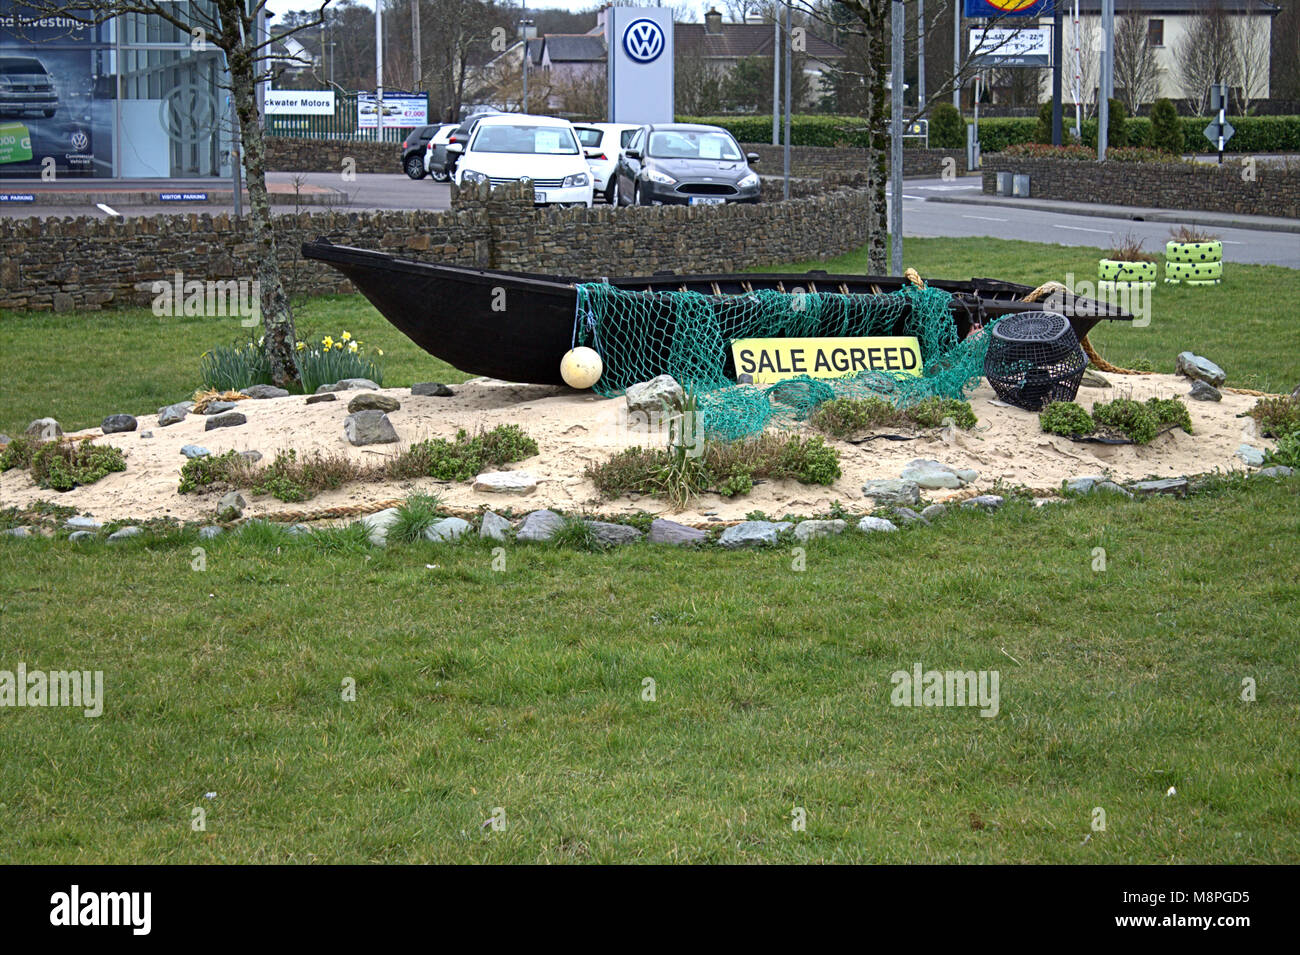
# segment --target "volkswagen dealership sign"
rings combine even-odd
[[[608,51],[608,85],[609,121],[621,123],[654,123],[671,122],[673,118],[673,25],[671,12],[663,8],[645,8],[611,7],[606,10],[606,47]]]

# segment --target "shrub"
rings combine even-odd
[[[93,484],[108,474],[126,470],[124,455],[116,447],[93,444],[91,437],[78,440],[65,439],[40,443],[32,451],[27,464],[32,480],[40,487],[66,492],[79,485]]]
[[[1150,136],[1150,144],[1153,149],[1167,153],[1182,154],[1184,141],[1183,132],[1174,103],[1166,98],[1161,98],[1153,104],[1150,120],[1151,131]]]
[[[1052,144],[1052,125],[1053,105],[1050,100],[1040,104],[1034,131],[1034,142],[1042,144]]]
[[[1269,465],[1281,465],[1300,470],[1300,429],[1280,438],[1276,448],[1266,455],[1265,463]]]
[[[1081,161],[1091,161],[1096,159],[1095,150],[1086,146],[1075,144],[1056,146],[1034,142],[1011,145],[1002,151],[1002,155],[1014,157],[1066,159]]]
[[[930,120],[929,141],[932,148],[963,149],[966,144],[966,124],[957,108],[950,103],[940,102],[930,110]]]
[[[918,426],[924,428],[935,428],[944,426],[945,421],[951,419],[958,429],[969,430],[975,427],[977,420],[969,402],[960,400],[932,396],[905,410],[904,414]]]
[[[1300,430],[1300,401],[1290,396],[1284,396],[1275,398],[1261,398],[1249,413],[1259,427],[1261,434],[1266,437],[1281,438]]]
[[[1109,106],[1108,121],[1108,147],[1124,147],[1129,145],[1127,122],[1128,117],[1127,110],[1122,101],[1110,97],[1108,101]]]
[[[1049,403],[1039,414],[1040,428],[1046,432],[1071,437],[1091,434],[1095,429],[1095,424],[1091,415],[1079,405],[1074,402],[1064,401],[1055,401]]]
[[[218,391],[237,391],[255,384],[270,384],[272,380],[270,361],[258,343],[250,342],[228,346],[217,346],[203,353],[200,359],[199,375],[205,389]]]
[[[1196,226],[1181,225],[1170,230],[1170,237],[1172,241],[1183,243],[1197,243],[1217,240],[1219,236]]]
[[[430,439],[414,444],[385,465],[386,474],[393,479],[427,477],[449,481],[467,481],[487,469],[522,460],[538,453],[538,444],[515,425],[505,425],[471,436],[463,429],[459,430],[454,440]]]
[[[219,455],[208,455],[187,460],[182,467],[178,493],[185,494],[217,484],[239,486],[236,475],[247,469],[246,460],[239,457],[237,451],[231,450]]]
[[[1159,262],[1158,256],[1143,249],[1143,240],[1129,233],[1117,244],[1111,246],[1106,253],[1106,258],[1114,260],[1129,262]]]
[[[11,440],[0,454],[0,472],[6,471],[12,468],[26,469],[30,466],[31,458],[37,449],[43,442],[38,438],[27,435],[19,435]]]
[[[1181,399],[1175,398],[1162,399],[1158,398],[1149,398],[1146,403],[1156,417],[1157,422],[1160,427],[1171,425],[1177,426],[1189,434],[1194,433],[1188,409]]]
[[[910,424],[920,428],[941,428],[945,421],[951,419],[957,427],[967,431],[978,422],[969,402],[932,396],[907,409],[899,409],[884,399],[873,397],[863,399],[839,398],[823,402],[812,415],[809,423],[815,428],[834,437],[843,438],[862,431],[884,427],[899,427]]]
[[[1095,405],[1092,412],[1093,419],[1098,424],[1112,428],[1122,433],[1138,444],[1149,444],[1157,435],[1159,427],[1158,417],[1150,406],[1131,399],[1120,398],[1109,402],[1102,402]]]
[[[367,378],[379,385],[383,384],[382,370],[377,362],[366,354],[364,344],[354,338],[345,330],[338,341],[328,334],[318,341],[300,340],[297,344],[296,359],[300,379],[305,392],[312,393],[323,384],[331,384],[347,378]],[[383,357],[383,350],[376,350],[376,356]]]

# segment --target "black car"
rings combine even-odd
[[[401,145],[401,163],[403,171],[412,179],[422,179],[426,174],[424,163],[425,152],[429,141],[439,130],[440,126],[435,124],[419,127],[411,131],[403,141]]]
[[[473,131],[481,119],[489,115],[495,115],[501,111],[490,109],[470,115],[455,131],[448,139],[447,144],[435,144],[433,151],[429,158],[429,172],[442,175],[449,180],[454,174],[460,153],[448,153],[446,147],[449,143],[459,143],[463,149],[468,142]]]
[[[687,204],[720,204],[730,202],[758,202],[760,198],[760,179],[749,167],[760,158],[754,153],[745,154],[730,133],[720,127],[690,124],[654,124],[640,128],[624,152],[616,169],[618,205]]]

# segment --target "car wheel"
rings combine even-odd
[[[633,205],[639,206],[648,205],[648,203],[643,200],[639,182],[634,187]]]
[[[447,182],[449,178],[448,174],[445,171],[441,172],[431,171],[430,174],[431,179],[435,182]]]
[[[411,156],[405,162],[405,171],[409,178],[416,180],[423,178],[426,174],[422,161],[418,156]]]
[[[605,202],[610,205],[616,204],[616,184],[615,180],[612,176],[603,195]]]

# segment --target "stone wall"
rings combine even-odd
[[[865,149],[853,147],[833,147],[791,146],[791,177],[821,178],[865,173]],[[904,149],[904,178],[939,178],[944,172],[946,159],[952,159],[952,167],[958,175],[966,175],[965,150],[929,149],[908,147]],[[754,169],[764,176],[780,176],[783,171],[783,147],[766,144],[742,143],[744,151],[757,153],[761,159]]]
[[[868,240],[866,190],[852,185],[824,188],[788,202],[698,207],[674,206],[626,208],[535,209],[530,193],[504,187],[493,192],[453,189],[451,211],[304,212],[276,217],[281,260],[292,295],[350,291],[350,285],[329,267],[300,259],[299,246],[303,241],[327,234],[334,243],[381,250],[421,260],[543,273],[588,276],[649,274],[664,269],[689,272],[734,271],[757,265],[830,258],[860,247]],[[189,280],[254,279],[253,248],[244,223],[229,215],[185,214],[116,220],[84,217],[59,219],[0,219],[0,308],[71,310],[150,303],[155,281],[172,282],[177,271]]]
[[[345,159],[353,159],[357,173],[401,173],[401,149],[398,143],[293,138],[289,137],[266,137],[267,170],[294,172],[342,172]]]
[[[997,172],[1021,173],[1030,175],[1030,197],[1035,198],[1159,208],[1209,211],[1300,218],[1300,166],[1255,165],[1253,180],[1244,180],[1241,162],[1228,162],[1224,164],[1095,162],[1046,158],[1006,157],[998,153],[983,156],[982,179],[984,193],[995,194]]]

